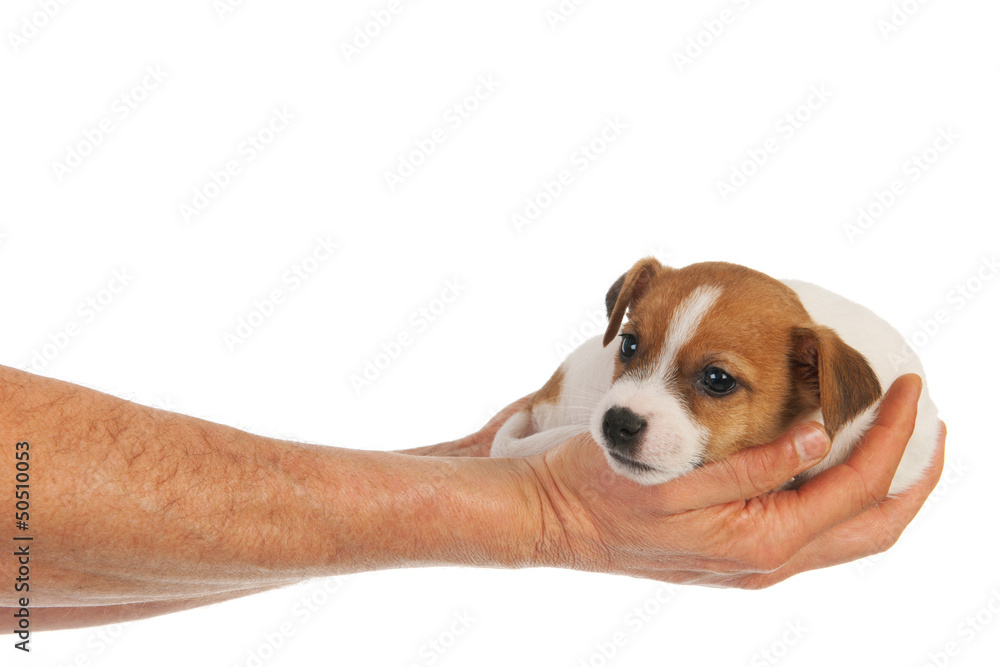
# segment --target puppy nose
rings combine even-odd
[[[627,408],[616,405],[607,410],[604,416],[602,427],[603,433],[613,449],[624,455],[633,456],[638,448],[641,438],[646,426],[646,420]]]

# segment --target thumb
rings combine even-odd
[[[756,497],[772,490],[822,460],[830,450],[831,443],[822,425],[817,422],[796,425],[773,442],[739,451],[722,460],[708,464],[663,485],[665,498],[680,511],[695,509]]]

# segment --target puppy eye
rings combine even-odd
[[[627,334],[621,334],[622,342],[620,350],[620,355],[622,359],[630,359],[635,355],[637,348],[637,339],[635,335],[626,333]]]
[[[702,382],[705,387],[710,393],[718,395],[728,394],[735,389],[737,381],[722,369],[717,367],[707,367],[704,372]]]

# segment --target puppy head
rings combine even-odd
[[[606,296],[609,324],[604,337],[605,347],[618,337],[613,384],[595,412],[591,424],[592,435],[603,447],[613,469],[644,484],[662,483],[740,449],[767,442],[820,408],[830,437],[882,396],[878,379],[862,355],[844,343],[832,329],[814,324],[793,290],[769,276],[735,264],[701,263],[678,269],[665,267],[653,258],[645,258],[616,281]]]

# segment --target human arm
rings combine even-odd
[[[426,457],[298,444],[250,434],[226,426],[133,403],[90,389],[0,366],[0,481],[2,498],[13,498],[14,444],[30,443],[30,587],[32,626],[36,630],[129,620],[245,595],[314,577],[397,567],[455,564],[516,568],[531,563],[535,502],[514,461]],[[15,559],[0,557],[0,607],[15,606]]]
[[[714,464],[660,487],[643,487],[611,473],[595,443],[569,441],[541,456],[522,459],[422,456],[297,444],[248,434],[226,426],[142,406],[75,385],[0,367],[0,442],[5,449],[22,440],[32,446],[32,617],[34,630],[124,621],[216,602],[316,577],[387,568],[444,565],[496,567],[559,566],[672,580],[748,587],[886,546],[889,539],[856,522],[878,502],[879,484],[891,476],[912,427],[913,389],[893,387],[866,445],[872,460],[859,468],[860,478],[828,470],[798,490],[747,501],[812,464],[798,459],[789,436],[729,458],[734,476]],[[892,510],[895,537],[934,484],[914,490],[910,503],[881,502],[881,511]],[[13,605],[13,560],[0,558],[1,605]],[[754,537],[777,529],[782,547],[753,551]],[[10,498],[11,476],[4,477],[0,491]],[[858,494],[859,484],[869,484],[875,492]],[[816,502],[831,506],[817,515]]]

